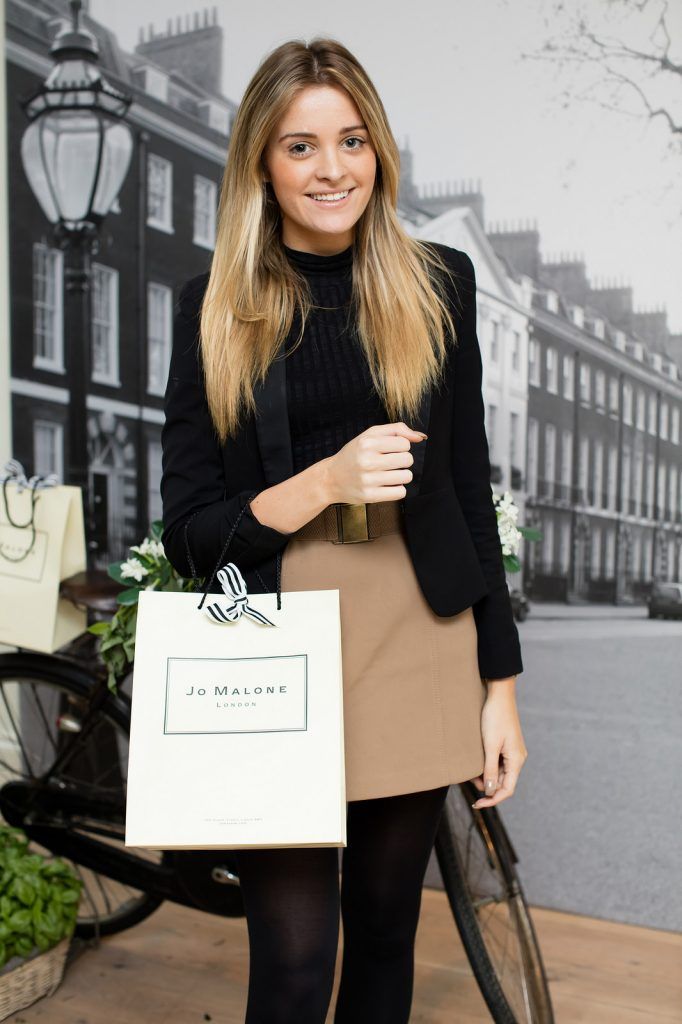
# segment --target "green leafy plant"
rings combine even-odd
[[[166,558],[161,540],[163,525],[161,520],[152,523],[147,537],[138,545],[129,547],[129,557],[124,561],[112,563],[108,566],[108,576],[127,588],[117,595],[117,603],[121,606],[110,620],[98,622],[88,627],[90,632],[100,637],[99,653],[107,668],[109,689],[116,693],[118,680],[122,678],[134,660],[137,607],[140,591],[153,590],[176,592],[189,591],[192,587],[192,581],[181,577]]]
[[[534,542],[542,538],[542,532],[534,527],[528,527],[517,524],[519,509],[513,499],[511,492],[506,491],[501,495],[493,489],[493,498],[497,518],[498,530],[502,547],[504,567],[509,573],[519,572],[522,566],[517,554],[523,537]]]
[[[0,824],[0,969],[14,956],[25,958],[37,950],[44,952],[56,945],[74,931],[83,883],[68,864],[59,857],[49,858],[29,850],[29,841],[23,830]]]

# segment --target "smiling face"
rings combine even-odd
[[[271,133],[263,154],[266,180],[270,180],[282,214],[282,242],[291,248],[327,255],[339,252],[353,244],[355,225],[369,202],[376,176],[376,154],[358,109],[348,93],[340,87],[314,84],[301,90]]]

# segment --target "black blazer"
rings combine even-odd
[[[428,433],[428,439],[412,445],[413,472],[402,507],[409,551],[422,592],[437,616],[452,616],[472,605],[478,634],[478,661],[481,678],[503,678],[523,671],[519,639],[506,582],[495,510],[491,494],[489,452],[484,423],[481,356],[476,330],[476,282],[472,261],[465,252],[436,243],[457,283],[445,281],[458,340],[456,347],[450,344],[443,381],[425,397],[418,416],[407,424]],[[202,382],[198,338],[198,311],[209,278],[206,272],[188,281],[181,290],[174,315],[174,334],[162,433],[163,467],[161,486],[164,529],[162,537],[167,558],[182,576],[190,576],[183,536],[185,521],[196,512],[186,533],[199,576],[210,576],[236,516],[249,495],[293,476],[284,359],[276,358],[256,392],[257,414],[246,417],[240,433],[221,447],[213,429]],[[263,592],[263,583],[274,592],[276,557],[292,536],[260,523],[247,505],[224,560],[236,562],[251,592]]]

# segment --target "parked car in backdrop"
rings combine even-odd
[[[530,602],[522,590],[511,586],[508,583],[508,587],[512,606],[513,614],[516,621],[522,622],[527,618],[530,610]]]
[[[647,601],[649,618],[682,618],[682,581],[653,582]]]

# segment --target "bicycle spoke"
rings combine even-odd
[[[129,723],[125,708],[109,707],[107,699],[91,719],[92,695],[101,696],[101,679],[80,666],[74,667],[56,659],[54,663],[18,652],[0,656],[0,795],[6,814],[25,830],[33,849],[45,849],[45,857],[54,853],[31,837],[41,828],[58,826],[55,836],[68,838],[72,845],[69,856],[60,854],[72,866],[83,885],[76,923],[77,933],[85,938],[113,933],[147,917],[162,901],[156,895],[107,877],[108,852],[122,850],[125,844],[124,816]],[[163,864],[164,851],[145,851],[143,855],[126,850],[132,870],[137,860],[147,868]],[[79,837],[88,843],[88,857],[94,857],[92,869],[76,863]],[[30,785],[41,808],[41,821],[31,821],[27,816]],[[27,787],[25,796],[13,800],[8,785],[22,783]],[[78,814],[78,800],[82,799],[87,812]],[[70,720],[76,723],[76,731],[69,728]]]
[[[0,686],[3,702],[14,731],[18,743],[22,754],[26,762],[27,768],[31,779],[35,779],[35,775],[33,774],[19,730],[17,729],[13,714],[10,709],[4,686]]]
[[[55,739],[53,738],[47,718],[43,708],[37,696],[36,692],[35,683],[30,683],[30,689],[34,696],[34,699],[40,710],[39,712],[42,721],[45,728],[45,732],[52,743],[53,749],[56,754],[57,748],[57,744]]]

